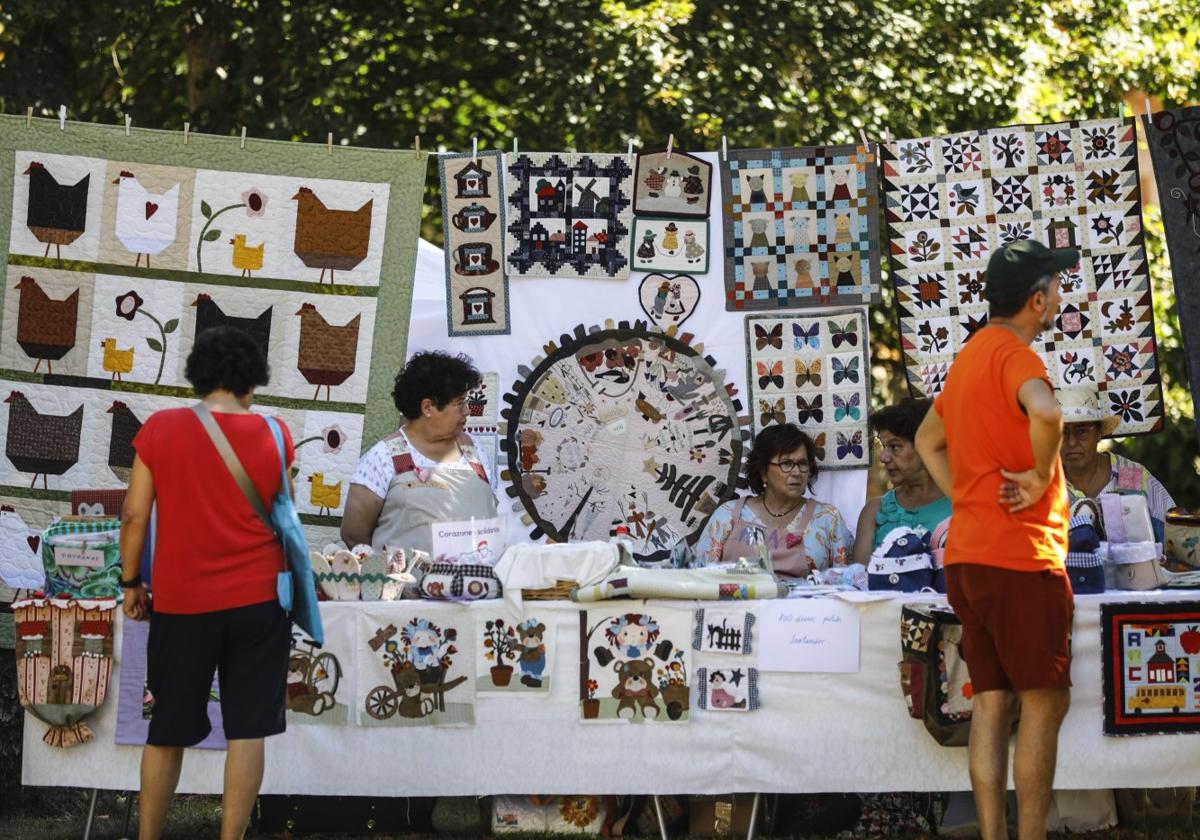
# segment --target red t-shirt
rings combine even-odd
[[[156,537],[152,576],[154,607],[159,612],[189,614],[228,609],[275,599],[277,574],[283,570],[283,552],[277,538],[259,518],[239,488],[192,408],[157,411],[145,422],[133,441],[138,455],[152,472],[157,506]],[[280,485],[281,467],[275,440],[264,418],[255,414],[212,413],[269,510]],[[281,423],[288,462],[293,460],[293,445],[286,425]]]
[[[1037,504],[1013,514],[1000,504],[1001,468],[1017,473],[1035,467],[1028,419],[1018,401],[1018,390],[1027,381],[1040,378],[1049,384],[1042,359],[1009,329],[991,325],[976,333],[952,362],[942,393],[933,401],[933,407],[943,419],[953,483],[951,494],[953,513],[945,554],[945,564],[972,563],[1019,571],[1038,571],[1063,567],[1066,554],[1069,512],[1063,472],[1058,458],[1054,462],[1051,483]]]

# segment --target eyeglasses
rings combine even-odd
[[[780,461],[771,461],[770,464],[776,466],[783,473],[788,474],[797,470],[801,472],[808,472],[810,468],[808,460],[796,461],[789,459],[785,459]]]

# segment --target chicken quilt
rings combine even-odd
[[[950,135],[902,140],[882,146],[881,165],[891,264],[903,355],[912,393],[930,398],[940,393],[954,355],[987,320],[988,306],[983,296],[986,267],[993,250],[1013,241],[1033,239],[1052,247],[1078,248],[1081,261],[1059,279],[1062,300],[1055,323],[1034,344],[1055,386],[1097,388],[1103,408],[1122,419],[1116,436],[1157,432],[1162,426],[1163,410],[1150,284],[1143,241],[1138,164],[1132,119],[1111,119],[1040,125],[1019,125]]]
[[[119,488],[128,481],[134,456],[133,439],[147,417],[157,410],[191,404],[196,399],[184,375],[185,361],[197,333],[214,325],[234,325],[249,331],[269,358],[271,383],[257,392],[255,410],[278,417],[289,426],[296,448],[297,505],[314,541],[331,536],[338,524],[350,476],[361,453],[395,425],[389,389],[398,359],[403,359],[426,159],[410,152],[354,149],[192,135],[185,137],[101,126],[7,119],[0,121],[0,210],[9,229],[0,333],[0,423],[6,447],[0,463],[0,496],[37,528],[55,514],[68,513],[71,490]]]

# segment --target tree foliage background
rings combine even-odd
[[[644,148],[662,147],[672,132],[680,149],[715,149],[723,133],[731,147],[850,141],[863,128],[871,138],[915,136],[1015,123],[1128,114],[1127,93],[1144,90],[1165,107],[1200,99],[1200,11],[1195,0],[1061,0],[1053,5],[1031,0],[837,0],[821,4],[716,0],[611,0],[402,3],[354,0],[334,4],[280,0],[132,0],[122,3],[80,3],[73,0],[24,0],[0,3],[0,108],[9,113],[53,114],[66,102],[72,119],[119,124],[128,112],[139,126],[236,135],[244,124],[252,136],[322,142],[331,131],[340,143],[407,148],[420,133],[424,148],[468,149],[474,135],[483,148],[508,147],[517,136],[523,148],[623,149],[632,137]],[[1146,225],[1167,406],[1167,427],[1158,435],[1124,441],[1120,448],[1148,465],[1184,504],[1200,505],[1196,439],[1161,222],[1155,208],[1147,206]],[[889,292],[873,311],[875,400],[885,404],[906,392]],[[424,235],[439,242],[438,202],[427,199]]]

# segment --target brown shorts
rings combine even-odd
[[[967,663],[974,692],[1005,690],[1019,692],[1027,690],[1070,687],[1070,638],[1073,616],[1073,594],[1065,570],[1022,572],[977,564],[962,563],[945,566],[948,600],[963,628],[962,653]]]

